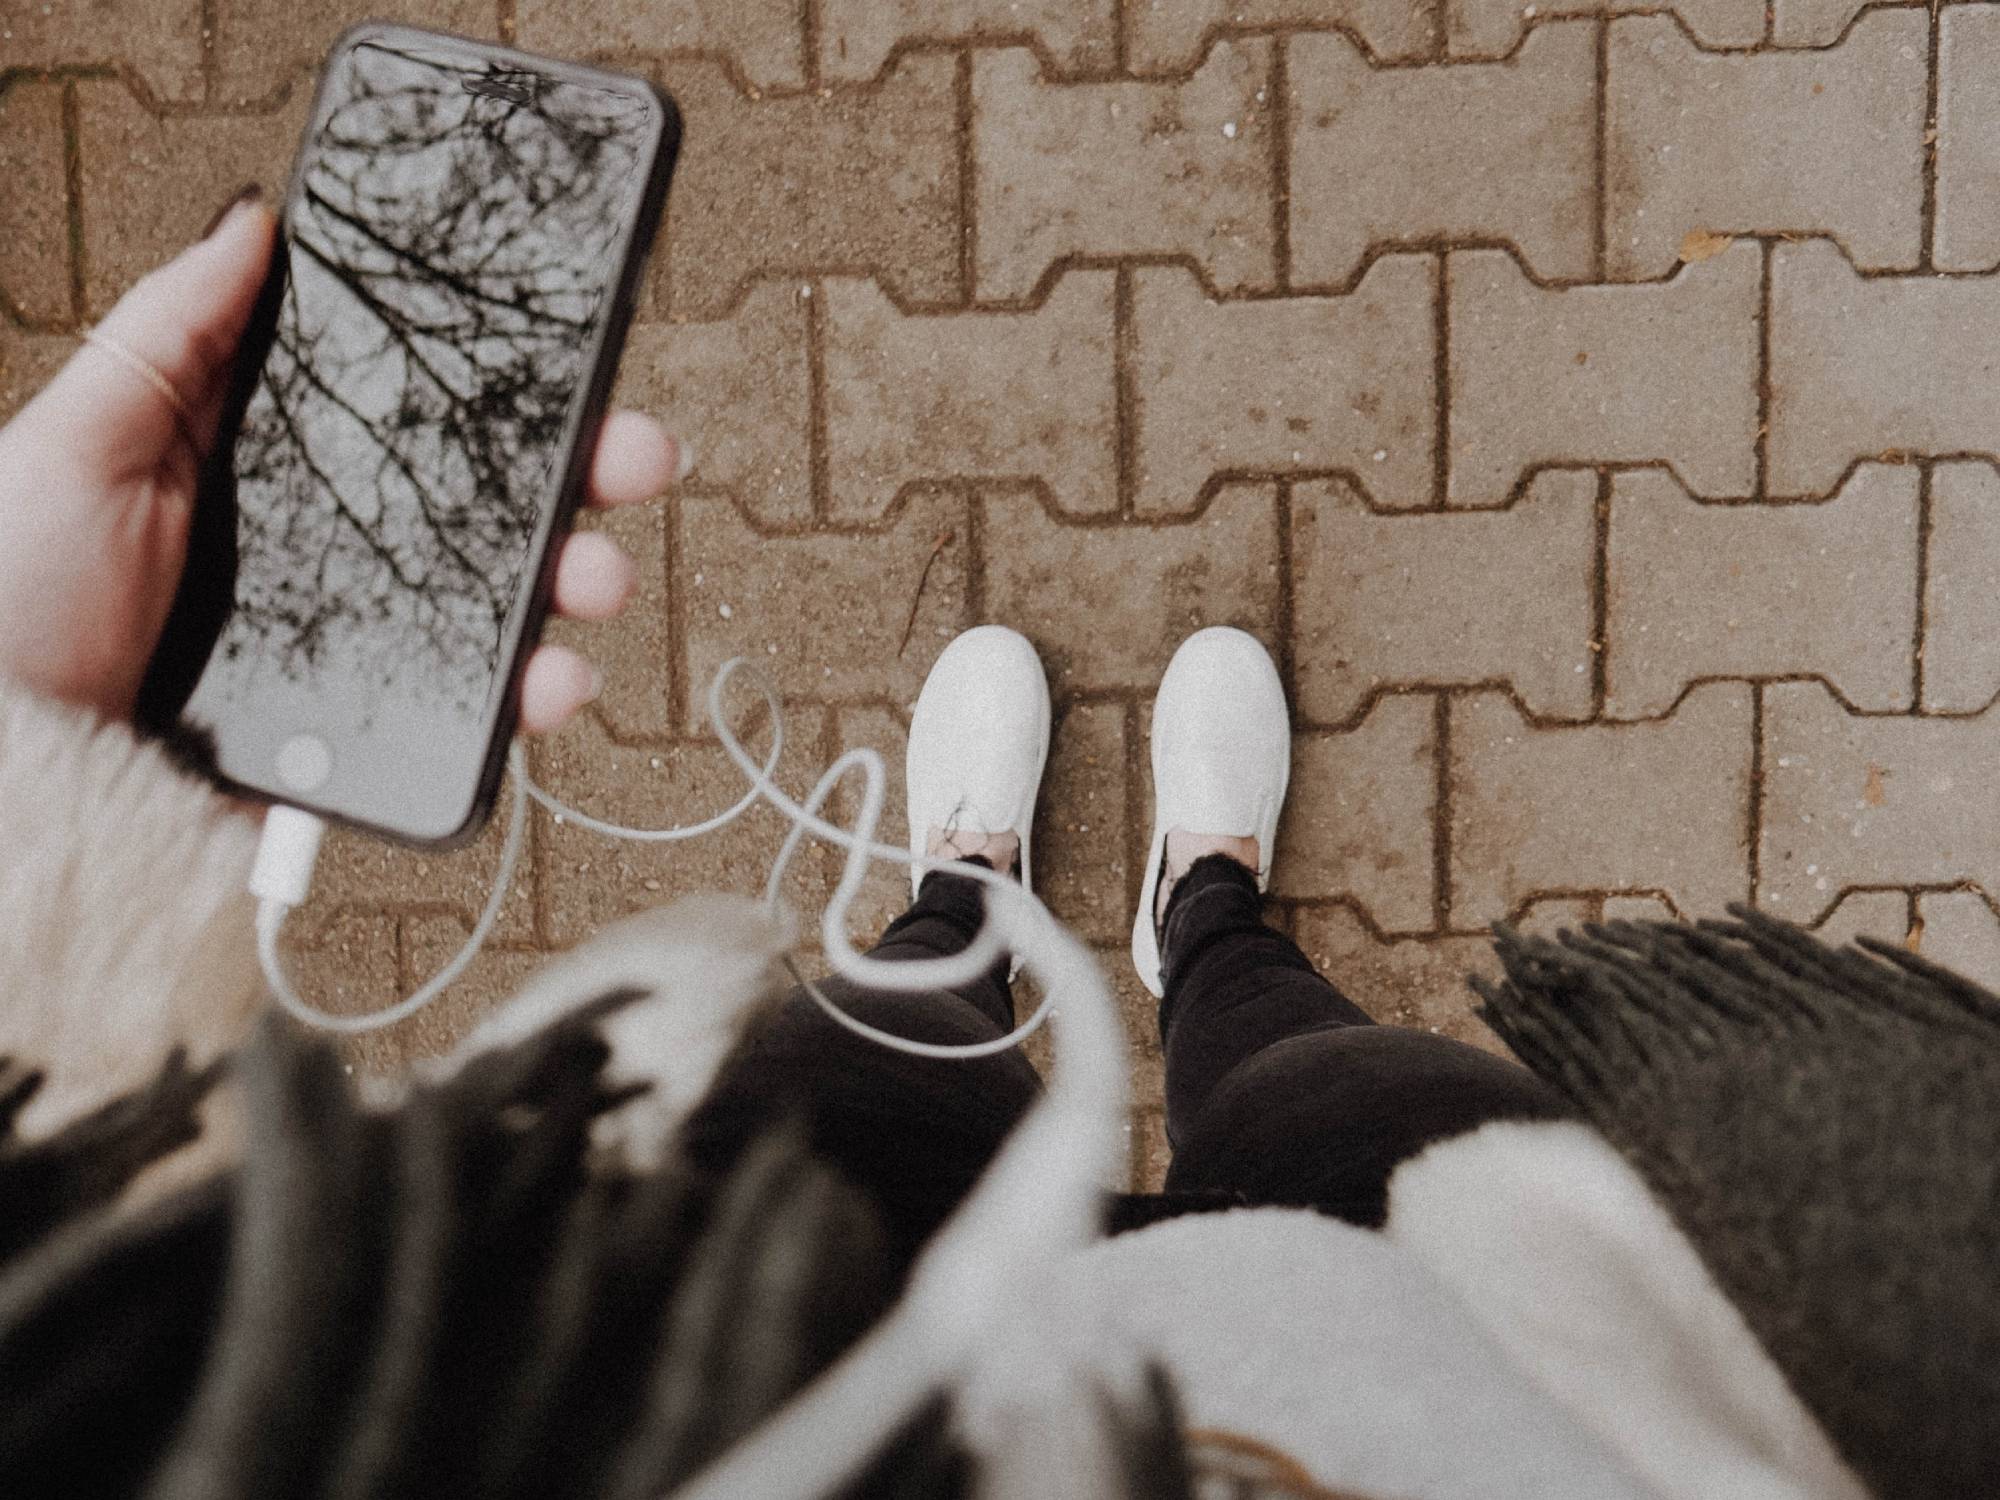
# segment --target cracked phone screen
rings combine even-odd
[[[466,809],[457,785],[477,780],[532,580],[525,573],[554,505],[586,371],[618,274],[654,125],[646,99],[449,52],[365,41],[339,55],[297,176],[285,241],[287,281],[270,346],[235,444],[234,588],[229,608],[183,718],[212,742],[220,771],[265,786],[283,742],[304,732],[332,748],[332,771],[316,805],[426,836],[443,836]]]

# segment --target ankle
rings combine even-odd
[[[1165,842],[1166,874],[1175,880],[1185,875],[1197,860],[1212,854],[1224,855],[1256,874],[1259,868],[1259,850],[1256,838],[1192,833],[1170,829]]]
[[[1259,871],[1259,848],[1256,838],[1192,833],[1177,829],[1169,831],[1165,843],[1162,874],[1158,884],[1154,916],[1156,929],[1162,928],[1173,890],[1198,861],[1208,856],[1222,856],[1241,866],[1255,876]]]

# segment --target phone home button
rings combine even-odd
[[[279,750],[276,760],[276,771],[279,778],[290,790],[303,793],[318,790],[331,774],[332,760],[330,749],[324,741],[312,734],[299,734],[288,740]]]

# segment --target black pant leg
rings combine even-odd
[[[1249,872],[1227,856],[1213,855],[1197,861],[1174,889],[1166,917],[1162,956],[1163,990],[1159,1021],[1165,1055],[1165,1088],[1168,1137],[1176,1147],[1218,1083],[1237,1066],[1270,1044],[1316,1029],[1373,1026],[1368,1015],[1320,976],[1294,943],[1262,920],[1263,898]]]
[[[1261,922],[1261,898],[1249,873],[1219,855],[1197,862],[1173,896],[1167,922],[1166,995],[1160,1014],[1166,1049],[1169,1136],[1175,1151],[1165,1185],[1169,1193],[1228,1193],[1252,1203],[1316,1208],[1368,1228],[1385,1219],[1387,1183],[1396,1166],[1428,1145],[1496,1119],[1556,1119],[1568,1115],[1560,1096],[1524,1068],[1460,1042],[1400,1028],[1379,1026],[1316,973],[1294,943]]]
[[[805,1122],[813,1151],[874,1197],[905,1266],[978,1180],[1003,1140],[1040,1093],[1040,1079],[1019,1048],[971,1061],[922,1058],[889,1049],[840,1027],[803,990],[792,993],[744,1037],[682,1129],[681,1140],[697,1167],[724,1173],[763,1129],[788,1113]],[[909,994],[862,989],[836,977],[820,981],[821,990],[845,1012],[884,1031],[919,1041],[959,1046],[991,1040],[1012,1028],[1012,1004],[1005,961],[958,991]],[[946,871],[927,875],[918,902],[889,928],[873,956],[896,960],[950,956],[968,945],[979,924],[983,897],[977,883]]]

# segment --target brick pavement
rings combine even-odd
[[[1025,629],[1048,661],[1059,715],[1039,838],[1043,894],[1105,957],[1135,1042],[1137,1177],[1160,1171],[1158,1048],[1122,951],[1150,814],[1144,743],[1151,684],[1187,631],[1225,621],[1258,633],[1280,660],[1298,719],[1295,790],[1276,865],[1276,919],[1378,1015],[1490,1044],[1460,985],[1494,919],[1547,928],[1596,916],[1703,915],[1746,898],[1840,936],[1875,933],[2000,983],[2000,818],[1986,792],[2000,766],[2000,403],[2000,5],[1796,0],[1586,0],[1542,8],[1511,0],[681,0],[417,0],[409,17],[653,71],[688,112],[686,165],[622,378],[626,398],[675,421],[700,444],[701,468],[670,504],[608,520],[646,575],[634,611],[615,627],[558,627],[608,664],[605,698],[534,757],[553,786],[612,815],[685,820],[734,797],[732,774],[701,728],[705,677],[729,653],[759,658],[792,704],[791,781],[855,742],[899,758],[910,702],[942,643],[980,619]],[[281,179],[312,70],[349,3],[304,12],[266,0],[0,0],[0,409],[13,410],[132,277],[187,238],[239,179]],[[623,912],[698,886],[753,887],[780,834],[768,814],[691,849],[613,846],[539,816],[495,945],[446,1005],[357,1051],[373,1065],[443,1048],[533,962]],[[334,1004],[378,1004],[434,966],[465,929],[496,856],[494,839],[428,860],[338,838],[297,936],[303,968]],[[902,902],[900,878],[876,874],[860,919],[878,925]],[[802,905],[825,898],[834,862],[808,857],[791,881]]]

